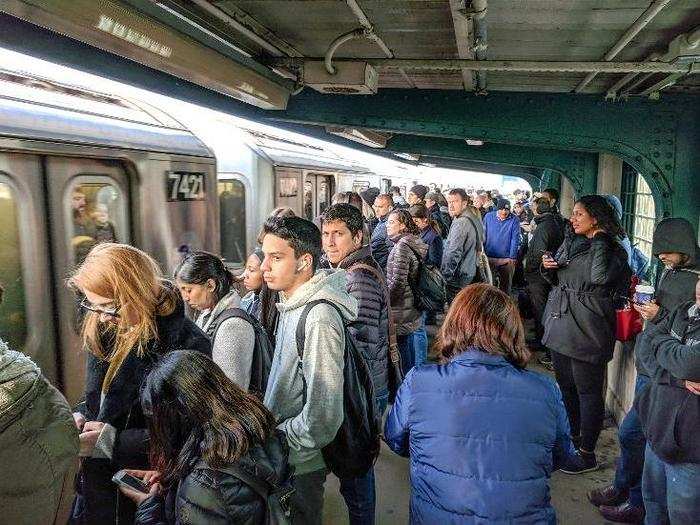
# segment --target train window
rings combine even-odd
[[[20,235],[18,215],[18,204],[15,192],[9,184],[0,180],[0,225],[0,247],[0,283],[4,287],[3,301],[0,307],[0,338],[8,343],[10,347],[17,350],[23,348],[27,335],[26,316],[24,286],[22,276],[22,265],[20,249]]]
[[[318,214],[320,215],[324,213],[326,209],[330,206],[331,202],[331,195],[332,191],[330,177],[324,176],[318,178],[317,200],[318,204]]]
[[[623,166],[622,189],[623,219],[623,225],[633,243],[652,261],[652,246],[653,232],[656,222],[656,210],[652,192],[643,176],[631,166],[626,163]],[[650,277],[654,267],[653,263],[650,267],[650,274],[646,277]]]
[[[74,264],[80,264],[95,245],[104,242],[126,242],[126,203],[121,191],[108,177],[96,175],[81,175],[70,185],[65,197],[69,204],[70,210],[70,218],[67,229],[72,251]]]
[[[246,197],[244,184],[237,180],[226,180],[218,182],[218,192],[220,208],[220,226],[222,255],[226,262],[240,264],[245,262],[247,253],[246,246],[246,210],[245,201]]]

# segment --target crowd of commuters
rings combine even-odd
[[[690,222],[674,217],[659,222],[654,233],[653,252],[663,266],[652,299],[629,297],[636,256],[622,225],[619,201],[611,196],[584,195],[575,204],[569,221],[558,212],[559,193],[552,188],[512,203],[495,192],[439,191],[417,184],[402,198],[398,187],[383,195],[377,188],[339,194],[313,223],[281,207],[267,219],[241,276],[235,277],[217,255],[203,252],[186,253],[169,281],[149,255],[131,246],[105,242],[91,248],[68,281],[80,301],[87,368],[84,400],[72,410],[30,359],[0,343],[0,454],[11,475],[0,476],[0,506],[14,522],[52,523],[76,487],[69,514],[71,524],[112,523],[166,524],[195,523],[322,523],[325,478],[337,475],[351,525],[375,523],[376,489],[373,462],[378,455],[379,417],[387,416],[382,436],[391,450],[410,459],[411,523],[557,523],[548,488],[553,470],[574,475],[598,469],[596,445],[603,426],[606,371],[615,349],[617,312],[632,303],[646,323],[635,343],[637,374],[634,405],[618,428],[621,453],[614,480],[590,492],[589,499],[608,520],[627,523],[678,524],[695,523],[700,515],[700,288],[697,237]],[[366,430],[346,426],[363,418],[376,445],[363,468],[338,469],[338,450],[352,451],[353,441],[338,440]],[[420,290],[426,272],[440,276],[444,305],[428,308]],[[533,352],[554,371],[554,377],[527,369]],[[41,461],[22,443],[27,428],[45,452]],[[123,471],[144,484],[144,491],[112,482]],[[530,311],[535,337],[527,341],[519,302]],[[430,352],[426,327],[442,322]],[[46,472],[40,487],[29,472]],[[38,509],[27,493],[48,502]],[[525,299],[514,301],[516,286],[525,292]]]

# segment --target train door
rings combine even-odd
[[[41,157],[34,155],[0,152],[0,255],[0,282],[4,288],[3,301],[0,307],[0,338],[8,343],[12,349],[24,352],[35,360],[49,380],[56,382],[59,378],[55,348],[55,329],[52,281],[44,193],[44,186]]]
[[[332,175],[328,175],[315,173],[306,173],[304,183],[304,197],[303,216],[309,220],[311,220],[320,215],[331,205],[331,201],[334,191],[334,179]]]
[[[83,389],[85,360],[79,334],[79,309],[75,294],[65,286],[65,280],[84,259],[92,247],[101,242],[131,243],[129,184],[127,173],[122,163],[115,160],[85,159],[66,157],[46,157],[46,186],[48,190],[48,209],[51,228],[51,248],[53,259],[55,310],[63,373],[63,390],[67,398],[72,401],[77,400]]]

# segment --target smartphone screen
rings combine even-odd
[[[113,482],[117,484],[126,486],[137,491],[144,493],[149,493],[149,487],[143,482],[139,479],[123,471],[119,471],[112,479]]]

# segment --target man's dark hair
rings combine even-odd
[[[454,188],[449,191],[449,195],[453,196],[458,195],[459,195],[462,200],[467,201],[469,200],[469,197],[466,191],[462,188]]]
[[[339,203],[331,206],[323,213],[323,223],[329,222],[340,221],[344,223],[350,231],[352,236],[354,236],[359,232],[363,232],[364,222],[363,217],[360,211],[353,205],[344,203]]]
[[[386,193],[382,194],[379,194],[375,199],[375,204],[378,202],[376,201],[380,199],[384,200],[387,200],[390,205],[392,206],[394,205],[393,196],[391,193]]]
[[[426,195],[427,194],[429,190],[428,189],[425,185],[417,184],[419,185],[415,185],[408,191],[413,194],[420,198],[420,200],[424,200]]]
[[[534,200],[534,204],[535,210],[537,214],[542,214],[546,213],[551,212],[551,205],[549,199],[544,197],[540,197]]]
[[[556,201],[556,203],[559,203],[560,196],[560,192],[557,189],[553,188],[548,188],[544,190],[541,193],[549,195],[550,197]]]
[[[312,258],[312,271],[316,271],[321,253],[321,235],[319,230],[314,223],[305,219],[298,217],[286,217],[275,219],[268,219],[263,226],[262,237],[268,234],[270,234],[280,238],[286,240],[293,249],[296,258],[300,258],[304,254],[311,254]]]
[[[390,192],[393,194],[397,194],[400,195],[400,188],[397,186],[393,186],[390,188]]]

